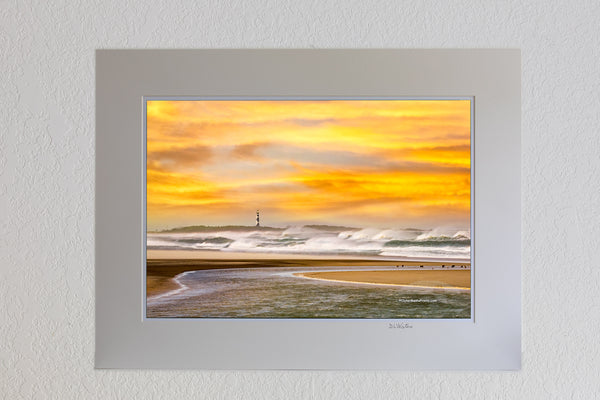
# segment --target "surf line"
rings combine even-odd
[[[179,288],[170,291],[157,295],[150,297],[147,298],[147,301],[154,301],[164,297],[169,297],[180,293],[190,288],[186,285],[180,282],[179,279],[183,277],[187,274],[196,271],[187,271],[180,274],[179,274],[172,278],[172,281],[179,285]]]
[[[300,273],[295,273],[294,276],[306,279],[316,280],[321,281],[325,281],[351,284],[383,286],[402,287],[412,288],[435,289],[447,290],[470,291],[470,287],[448,286],[436,286],[414,285],[406,284],[384,283],[370,282],[358,281],[342,280],[308,277]]]

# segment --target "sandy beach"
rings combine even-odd
[[[461,268],[468,268],[470,263],[442,263],[438,261],[407,261],[372,259],[362,259],[338,257],[297,257],[293,255],[281,255],[277,257],[270,256],[262,259],[260,254],[254,254],[232,253],[225,256],[220,252],[218,259],[213,253],[195,252],[195,258],[182,258],[180,253],[176,251],[159,252],[148,252],[147,269],[147,282],[146,291],[148,297],[153,297],[180,287],[172,278],[187,271],[214,269],[246,268],[293,267],[318,267],[351,266],[398,266],[399,271],[358,271],[314,272],[303,274],[308,278],[377,284],[428,286],[435,287],[451,287],[470,288],[470,270]],[[437,270],[443,265],[449,270]],[[172,258],[161,258],[170,255]],[[453,264],[456,269],[450,269]],[[200,258],[203,254],[207,258]]]
[[[449,270],[414,270],[370,271],[340,271],[300,273],[295,275],[307,278],[327,281],[394,286],[453,289],[470,290],[470,269],[451,269]]]

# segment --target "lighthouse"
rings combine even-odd
[[[256,227],[259,227],[260,225],[260,221],[259,210],[257,210],[256,213]]]

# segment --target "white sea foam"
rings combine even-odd
[[[189,289],[189,287],[182,283],[181,284],[180,278],[183,278],[187,274],[194,271],[188,271],[180,274],[176,276],[172,279],[179,287],[176,289],[154,296],[147,297],[147,302],[154,302],[161,299],[165,298],[172,297],[185,291]]]
[[[470,258],[470,231],[447,228],[437,228],[429,230],[407,229],[384,229],[372,228],[356,229],[309,226],[299,226],[283,229],[255,229],[250,227],[241,229],[213,228],[204,228],[199,232],[171,233],[149,233],[147,237],[147,249],[215,250],[230,252],[243,252],[305,254],[356,254],[407,257]]]
[[[470,232],[463,230],[458,230],[451,228],[447,228],[439,227],[422,233],[416,237],[416,240],[431,240],[452,238],[455,239],[470,239]]]

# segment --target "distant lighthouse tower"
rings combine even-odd
[[[259,227],[260,225],[260,221],[259,210],[257,210],[256,213],[256,227]]]

